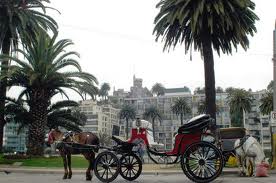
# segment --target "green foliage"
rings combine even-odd
[[[132,106],[128,105],[124,105],[120,111],[119,116],[120,119],[125,119],[126,123],[125,128],[126,137],[128,140],[128,134],[129,120],[134,120],[136,116],[136,112],[134,108]]]
[[[171,108],[172,112],[177,115],[180,115],[181,120],[181,124],[183,124],[184,116],[188,114],[191,114],[192,110],[191,112],[191,107],[190,107],[186,98],[178,98],[174,103],[172,107]]]
[[[214,49],[215,49],[219,55],[221,50],[224,53],[232,53],[232,45],[237,49],[237,45],[239,44],[246,50],[249,45],[248,35],[253,36],[256,31],[255,21],[259,19],[253,11],[255,8],[255,4],[250,0],[229,1],[221,0],[210,1],[178,0],[162,0],[156,5],[160,10],[154,21],[155,25],[153,33],[156,34],[156,40],[161,39],[164,43],[164,49],[170,49],[170,47],[174,47],[178,44],[185,44],[185,50],[188,51],[192,44],[192,42],[195,50],[202,51],[203,47],[203,43],[207,36],[209,36]]]
[[[151,90],[152,93],[158,95],[156,96],[161,96],[165,94],[165,88],[161,83],[158,83],[154,84]]]
[[[243,114],[243,112],[250,112],[253,100],[253,97],[251,93],[243,89],[235,89],[228,93],[227,100],[228,105],[229,103],[230,108],[230,112],[231,120],[232,124],[234,124],[238,126],[242,126]]]
[[[27,0],[23,1],[19,0],[1,0],[0,5],[0,51],[4,43],[4,41],[7,37],[13,40],[12,42],[14,47],[17,48],[18,43],[18,39],[28,36],[29,37],[34,35],[38,32],[42,30],[46,31],[50,30],[53,32],[57,32],[58,25],[54,19],[49,16],[45,14],[47,9],[54,9],[43,5],[50,2],[47,0]]]
[[[205,92],[205,87],[199,88],[201,87],[197,87],[196,89],[195,87],[194,93],[197,94],[204,94]]]
[[[22,162],[22,166],[37,167],[55,167],[62,168],[63,166],[63,162],[61,157],[48,157],[50,158],[41,157],[33,158],[35,157],[30,158],[14,159],[7,159],[0,156],[0,164],[12,164],[15,162]],[[78,168],[87,168],[88,164],[87,160],[83,157],[77,156],[72,156],[72,166]]]
[[[49,106],[47,112],[47,127],[50,129],[55,128],[62,127],[68,130],[79,132],[81,131],[80,127],[78,126],[82,126],[85,125],[86,120],[86,116],[78,110],[75,108],[79,106],[77,102],[69,100],[65,100],[63,101],[59,101]],[[17,100],[9,99],[7,102],[5,109],[5,115],[8,122],[15,122],[20,124],[19,131],[26,127],[32,123],[31,115],[30,111],[25,102],[21,100]]]
[[[107,83],[103,83],[100,88],[98,95],[101,97],[103,97],[106,101],[107,95],[108,97],[108,93],[110,90],[110,85]]]
[[[273,93],[270,89],[270,91],[267,91],[262,97],[260,101],[261,102],[260,109],[261,113],[265,115],[269,115],[271,112],[272,110],[273,112]]]
[[[157,119],[161,121],[162,119],[162,115],[160,111],[154,106],[152,106],[147,108],[146,108],[144,113],[143,116],[145,119],[149,119],[153,120]]]
[[[147,119],[151,119],[151,121],[153,129],[153,135],[155,141],[155,119],[158,119],[161,124],[162,119],[162,115],[160,111],[154,106],[152,106],[150,107],[145,109],[145,111],[143,115],[144,118]]]
[[[9,58],[14,62],[10,67],[8,73],[0,78],[8,78],[7,85],[8,87],[16,86],[20,86],[24,88],[20,96],[21,99],[24,95],[29,100],[42,100],[48,102],[50,98],[57,94],[61,94],[69,98],[64,89],[66,88],[71,89],[76,92],[82,97],[81,92],[87,93],[93,97],[97,91],[96,83],[97,85],[97,79],[92,75],[82,71],[78,61],[70,57],[79,56],[79,53],[73,51],[65,52],[65,49],[72,44],[71,40],[65,39],[57,41],[57,33],[51,38],[45,32],[40,32],[35,38],[32,43],[28,43],[24,49],[17,49],[16,51],[22,55],[26,59],[22,60],[14,57],[3,55],[0,58]],[[64,71],[68,67],[76,70]]]

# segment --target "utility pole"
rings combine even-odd
[[[273,65],[273,110],[275,113],[276,109],[276,20],[275,22],[275,28],[273,32],[273,59],[272,57]],[[273,122],[274,122],[272,118],[273,118],[271,115],[271,127],[270,125],[271,131],[271,148],[272,152],[273,160],[271,168],[276,168],[276,146],[276,134],[274,134],[275,132],[275,126]]]

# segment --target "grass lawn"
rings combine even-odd
[[[22,162],[22,166],[41,167],[63,167],[63,165],[62,158],[58,156],[59,157],[50,157],[48,158],[44,157],[38,158],[20,159],[11,159],[13,160],[3,158],[2,154],[1,156],[0,154],[0,164],[12,164],[16,162]],[[80,156],[72,156],[72,166],[78,168],[87,168],[88,166],[88,162],[84,157]]]

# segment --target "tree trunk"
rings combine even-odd
[[[32,119],[31,125],[29,126],[28,143],[27,148],[28,146],[27,154],[35,156],[42,156],[44,151],[44,145],[45,133],[47,122],[47,109],[49,105],[48,100],[35,100],[35,102],[31,102],[30,105],[30,111]],[[32,101],[32,97],[30,100]]]
[[[152,126],[153,136],[154,142],[156,142],[155,139],[156,141],[155,134],[155,124],[154,126],[155,121],[153,117],[152,122]]]
[[[206,110],[207,114],[210,114],[213,119],[216,120],[216,97],[215,82],[214,63],[213,53],[212,46],[210,38],[207,37],[203,42],[203,53],[204,61],[205,81],[205,85],[206,105]]]
[[[128,118],[126,118],[126,126],[125,130],[126,136],[126,140],[128,140]]]
[[[183,124],[183,113],[180,114],[181,120],[181,127]]]
[[[4,116],[5,103],[6,93],[6,84],[7,80],[6,79],[2,79],[0,82],[0,152],[2,152],[3,146],[3,141],[4,127],[6,123]],[[10,48],[11,44],[10,33],[7,33],[6,36],[3,41],[2,48],[2,53],[6,55],[9,55],[10,53]],[[7,60],[5,60],[1,62],[1,76],[7,73],[7,66],[9,65],[9,61]]]

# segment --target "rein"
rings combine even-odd
[[[243,148],[241,149],[244,151],[243,147],[241,146],[243,146],[246,141],[250,136],[251,135],[248,135],[244,136],[241,140],[240,138],[240,142],[238,146],[234,148],[235,150],[241,147]]]

